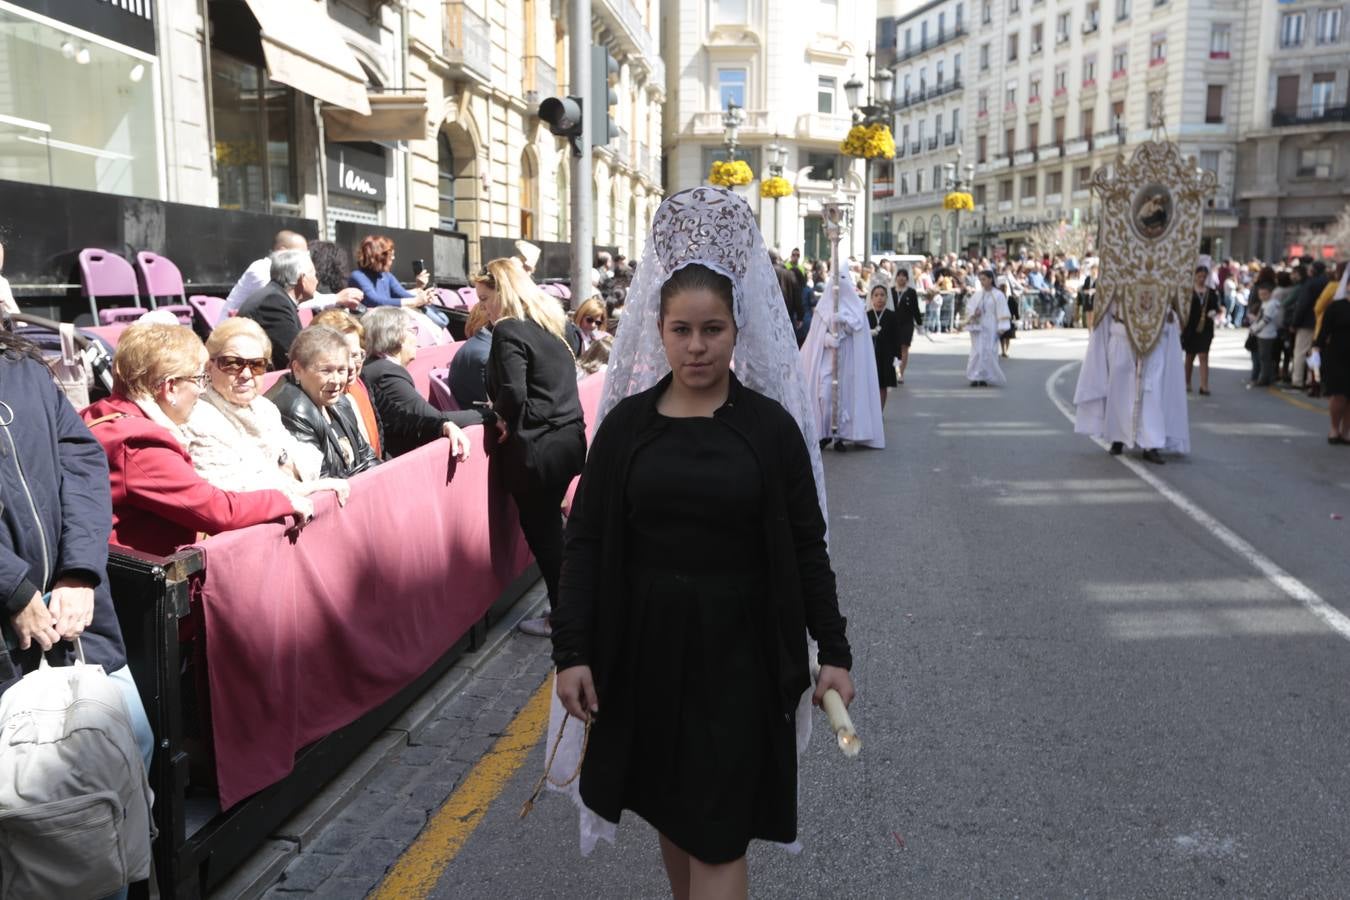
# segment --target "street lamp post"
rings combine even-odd
[[[874,68],[875,53],[869,49],[866,54],[867,64],[866,103],[859,102],[864,85],[854,76],[845,83],[844,88],[848,105],[855,123],[864,125],[889,124],[893,111],[893,90],[894,78],[889,69],[883,68],[878,71]],[[864,262],[870,260],[872,251],[872,221],[871,217],[872,177],[871,160],[864,157],[864,206],[863,210]],[[874,85],[877,92],[873,96]]]
[[[944,165],[944,172],[947,183],[946,188],[948,193],[966,191],[973,182],[974,167],[971,163],[961,167],[962,150],[958,147],[956,152],[957,158],[955,163],[948,163]],[[952,242],[959,258],[964,248],[960,239],[960,209],[955,209],[954,213]],[[963,172],[965,177],[961,177]]]
[[[733,102],[729,102],[722,118],[722,122],[724,129],[724,143],[727,149],[727,158],[728,162],[735,160],[735,153],[738,142],[739,129],[745,120],[745,111],[740,106]]]
[[[771,177],[783,177],[784,170],[788,153],[787,148],[779,143],[779,136],[775,135],[774,141],[765,148],[768,154],[769,172]],[[773,201],[773,241],[775,249],[779,249],[779,214],[778,205],[780,197],[774,196]]]

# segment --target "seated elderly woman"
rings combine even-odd
[[[465,326],[466,341],[456,352],[449,365],[448,380],[452,395],[461,409],[469,409],[475,404],[485,404],[488,400],[485,380],[487,363],[492,343],[492,330],[487,304],[479,302],[470,310]]]
[[[364,318],[367,361],[362,375],[377,408],[383,427],[387,450],[391,456],[398,456],[443,436],[451,440],[453,454],[462,461],[468,457],[469,442],[459,427],[497,421],[489,410],[477,408],[453,412],[439,411],[419,394],[406,367],[417,353],[417,336],[407,312],[396,308],[381,308],[367,313]]]
[[[598,339],[608,336],[605,330],[607,319],[605,303],[599,295],[594,295],[579,306],[573,318],[573,323],[577,328],[581,338],[581,352],[578,357],[585,353]]]
[[[315,316],[310,327],[330,327],[342,334],[347,344],[350,356],[350,366],[345,400],[355,411],[357,424],[378,460],[388,459],[384,446],[382,425],[369,392],[360,377],[365,360],[364,341],[364,327],[356,317],[344,310],[330,309]]]
[[[217,533],[295,515],[303,521],[314,514],[310,499],[274,489],[235,492],[220,489],[198,474],[186,449],[188,439],[183,429],[211,378],[204,370],[208,355],[200,339],[186,326],[139,323],[128,328],[121,336],[113,362],[113,395],[86,408],[81,414],[109,458],[113,513],[112,543],[163,556],[196,539],[200,532]]]
[[[301,442],[316,449],[321,459],[320,471],[321,477],[348,478],[372,467],[379,462],[370,444],[362,435],[354,408],[344,401],[350,368],[350,352],[344,336],[332,328],[320,326],[303,329],[289,348],[290,369],[265,395],[276,404],[285,427]]]
[[[234,317],[215,328],[206,341],[209,383],[182,429],[187,437],[187,450],[199,475],[224,490],[246,490],[269,487],[302,497],[321,490],[333,490],[344,504],[350,491],[345,481],[320,478],[321,460],[315,448],[299,443],[283,424],[276,406],[260,394],[261,378],[270,363],[271,344],[260,325],[251,319]]]

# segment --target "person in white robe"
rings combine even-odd
[[[1169,309],[1161,335],[1153,349],[1140,360],[1136,354],[1123,323],[1116,319],[1114,305],[1100,312],[1089,339],[1088,349],[1075,390],[1075,432],[1111,441],[1110,453],[1117,456],[1127,448],[1141,447],[1143,460],[1163,465],[1162,450],[1183,454],[1190,451],[1188,412],[1185,393],[1184,361],[1176,312]]]
[[[990,270],[979,274],[980,289],[972,294],[967,304],[967,317],[965,329],[970,335],[971,345],[967,369],[967,378],[972,387],[1002,386],[1006,384],[1006,377],[999,363],[999,336],[1009,328],[1011,319],[1007,299],[1003,292],[994,287],[994,275]]]
[[[878,377],[870,331],[864,306],[849,277],[840,273],[842,267],[835,266],[832,270],[821,299],[816,306],[809,331],[800,351],[800,365],[808,392],[813,392],[818,431],[823,445],[832,441],[836,450],[845,450],[845,441],[881,450],[885,445]],[[833,382],[836,364],[839,372],[837,393]],[[838,417],[834,416],[836,392],[838,399]]]

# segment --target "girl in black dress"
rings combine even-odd
[[[820,668],[814,699],[833,686],[848,703],[853,695],[850,654],[824,540],[825,530],[806,437],[782,405],[744,386],[730,370],[734,349],[739,356],[736,292],[728,275],[687,258],[702,248],[671,249],[679,241],[697,240],[698,228],[653,239],[651,253],[674,255],[673,272],[661,283],[656,327],[671,372],[653,387],[618,401],[597,430],[569,520],[560,599],[552,620],[558,696],[569,715],[593,723],[580,769],[580,797],[588,811],[613,824],[629,809],[654,825],[674,897],[747,897],[746,845],[755,838],[788,843],[796,839],[796,748],[792,713],[809,684],[806,630],[818,641]],[[702,187],[666,198],[674,207],[689,194],[744,206],[728,192]],[[795,350],[790,323],[776,300],[774,339]],[[754,226],[747,206],[739,218]]]
[[[888,397],[888,388],[896,387],[895,359],[899,352],[896,330],[896,313],[887,308],[888,288],[882,284],[873,284],[869,294],[868,324],[871,332],[880,388],[880,400],[883,411]]]
[[[923,315],[916,290],[909,283],[909,271],[902,268],[897,271],[894,289],[896,320],[896,339],[899,349],[900,366],[898,383],[903,385],[908,362],[910,349],[916,328],[920,326],[923,320]]]
[[[1200,395],[1209,396],[1209,351],[1214,336],[1215,320],[1222,307],[1218,292],[1207,287],[1209,269],[1200,265],[1196,270],[1187,320],[1181,334],[1182,347],[1185,354],[1185,370],[1186,392],[1191,392],[1192,370],[1198,357],[1200,366]]]

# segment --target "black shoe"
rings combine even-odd
[[[822,451],[827,448],[831,442],[831,438],[824,438],[819,441],[819,446]]]
[[[848,448],[843,440],[836,440],[833,445],[833,449],[837,452],[846,452]]]
[[[1147,462],[1157,465],[1164,465],[1165,462],[1157,449],[1145,449],[1142,454],[1142,459]]]
[[[1117,441],[1111,444],[1109,451],[1110,455],[1115,456],[1122,455],[1124,447],[1123,442]]]

